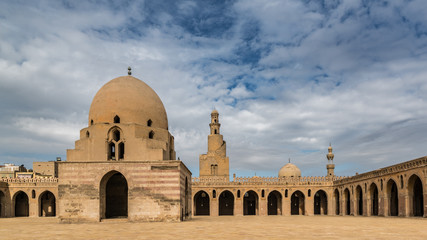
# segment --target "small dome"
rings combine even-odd
[[[105,84],[96,94],[92,102],[89,113],[89,125],[100,123],[112,123],[118,121],[121,123],[134,123],[142,125],[146,125],[150,121],[153,127],[159,128],[168,129],[168,123],[166,111],[161,100],[154,90],[141,80],[131,76],[123,76],[114,79]]]
[[[291,163],[288,163],[280,169],[278,176],[281,177],[301,177],[301,170],[295,165]]]
[[[219,114],[217,110],[215,109],[214,109],[211,114]]]

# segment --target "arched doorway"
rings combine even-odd
[[[258,215],[258,197],[257,193],[251,190],[247,192],[246,192],[244,196],[244,215]]]
[[[398,216],[398,191],[396,182],[394,180],[390,179],[387,184],[387,194],[389,201],[389,215],[392,216]]]
[[[314,196],[314,214],[317,215],[327,215],[327,197],[326,193],[322,190],[320,190],[316,192]]]
[[[347,187],[344,191],[344,195],[345,207],[345,215],[350,215],[351,211],[350,206],[350,192],[348,188]]]
[[[221,193],[219,197],[219,216],[224,215],[233,215],[234,213],[234,196],[230,191],[226,190]]]
[[[0,192],[0,218],[3,217],[4,217],[5,211],[4,209],[5,205],[5,196],[3,192],[1,190]]]
[[[374,216],[378,216],[379,202],[378,193],[378,189],[375,183],[372,183],[370,186],[369,193],[370,193],[371,211],[371,215]]]
[[[56,200],[54,195],[50,191],[46,191],[42,193],[39,198],[39,216],[41,217],[45,217],[56,216]]]
[[[292,194],[291,199],[291,215],[304,215],[305,213],[305,198],[304,194],[300,191],[296,191]]]
[[[20,191],[16,194],[15,199],[15,217],[28,217],[29,215],[29,200],[27,194],[21,191]]]
[[[100,200],[101,218],[128,218],[128,186],[126,178],[119,172],[115,171],[111,171],[105,175],[101,181],[100,194]]]
[[[424,214],[424,207],[423,188],[421,180],[417,175],[413,175],[409,178],[408,185],[409,200],[411,204],[412,202],[412,209],[410,209],[412,217],[413,216],[423,216]]]
[[[357,215],[362,216],[363,214],[363,193],[362,188],[361,186],[357,186],[356,189],[356,195],[357,211],[356,210],[357,214]]]
[[[204,191],[199,191],[199,192],[195,194],[194,199],[195,212],[195,216],[204,216],[202,215],[209,216],[210,214],[210,199],[208,194]]]
[[[270,192],[268,196],[268,215],[282,215],[282,196],[278,191],[274,190],[275,191]]]
[[[335,213],[336,215],[340,215],[340,200],[339,193],[338,189],[335,189],[334,193],[335,203]]]

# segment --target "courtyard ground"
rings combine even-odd
[[[261,239],[392,239],[427,239],[427,218],[367,217],[339,216],[244,216],[240,217],[222,216],[220,217],[195,217],[189,221],[177,223],[132,223],[121,220],[109,220],[101,223],[81,224],[59,224],[57,218],[0,218],[0,239],[136,239]]]

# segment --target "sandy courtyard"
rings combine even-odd
[[[114,220],[91,224],[58,224],[56,218],[16,218],[0,219],[0,239],[14,239],[19,238],[36,239],[281,239],[285,237],[289,239],[427,239],[427,219],[419,218],[350,217],[324,216],[272,216],[260,217],[256,216],[234,217],[226,217],[195,217],[190,221],[179,223],[131,223]]]

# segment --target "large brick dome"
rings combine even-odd
[[[154,90],[141,80],[131,76],[123,76],[114,79],[105,84],[97,93],[94,98],[91,105],[89,115],[89,125],[101,123],[112,123],[116,122],[125,123],[133,123],[145,125],[150,121],[149,125],[156,128],[168,129],[168,123],[166,111],[161,100]]]

